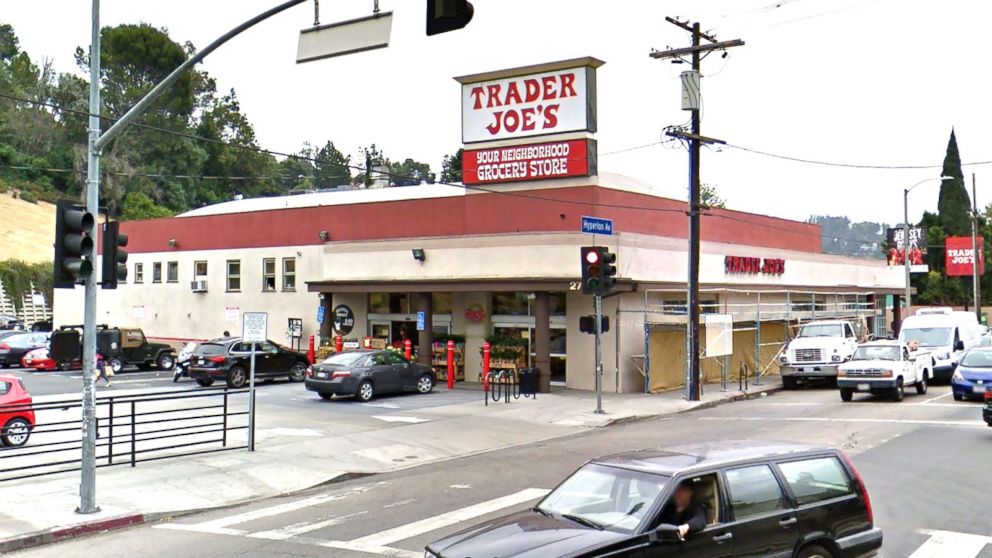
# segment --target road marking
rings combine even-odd
[[[250,533],[246,537],[261,539],[280,541],[286,540],[294,537],[339,524],[347,520],[367,514],[367,510],[330,518],[314,523],[300,523],[277,529]]]
[[[400,405],[391,403],[362,403],[361,406],[364,407],[374,408],[389,409],[399,409],[403,408]]]
[[[417,424],[426,422],[430,422],[429,419],[425,419],[411,416],[387,415],[373,415],[371,418],[386,422],[397,422],[402,423]]]
[[[918,404],[920,405],[925,405],[937,400],[940,399],[950,396],[954,393],[952,392],[948,392],[941,395],[934,397],[931,398],[921,403]]]
[[[964,427],[978,427],[987,428],[986,422],[979,420],[939,420],[905,419],[857,418],[800,417],[697,417],[697,420],[706,421],[772,421],[779,422],[784,421],[807,422],[866,423],[893,424],[907,424]]]
[[[228,528],[229,526],[287,513],[341,499],[389,484],[388,482],[384,481],[373,485],[360,486],[348,491],[332,494],[325,494],[272,506],[195,524],[187,524],[167,523],[152,526],[156,528],[236,536],[248,534],[248,531]]]
[[[467,489],[471,488],[471,485],[465,484],[454,484],[449,486],[449,488],[458,489]]]
[[[550,490],[535,488],[528,488],[515,493],[500,497],[417,521],[346,542],[350,549],[381,548],[393,543],[418,536],[439,529],[467,521],[513,506],[537,499],[547,494]]]
[[[366,546],[360,547],[346,541],[317,541],[313,544],[327,548],[342,550],[346,550],[354,552],[372,554],[394,558],[423,558],[423,551],[410,551],[386,546],[374,547]]]
[[[923,529],[916,531],[922,534],[929,535],[929,539],[915,551],[909,558],[975,558],[984,550],[985,546],[992,543],[992,537],[948,531]]]

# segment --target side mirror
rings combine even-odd
[[[677,543],[683,540],[680,536],[678,526],[671,524],[660,524],[655,530],[651,532],[651,541],[657,543]]]
[[[955,343],[954,348],[955,351],[961,351],[965,349],[963,341],[959,340]]]

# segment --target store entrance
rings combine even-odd
[[[386,346],[390,346],[399,349],[404,349],[404,340],[409,339],[413,346],[414,355],[419,354],[419,331],[417,330],[415,316],[402,314],[398,315],[387,315],[369,316],[369,334],[372,338],[383,340]],[[433,328],[435,335],[449,333],[451,320],[450,315],[441,315],[435,314]]]
[[[550,328],[550,373],[552,385],[566,386],[566,339],[567,325],[564,320],[553,316]],[[494,337],[509,337],[526,340],[526,367],[533,367],[537,358],[533,341],[535,329],[532,318],[528,321],[526,317],[516,317],[512,320],[508,319],[502,320],[494,317],[494,321],[503,322],[493,325]]]

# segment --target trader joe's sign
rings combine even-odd
[[[782,275],[785,271],[785,260],[776,258],[765,258],[734,256],[725,256],[725,272],[733,274],[759,274]]]
[[[471,143],[581,131],[596,132],[595,71],[603,62],[592,58],[574,60],[456,78],[462,85],[462,111],[463,143]]]
[[[974,252],[972,248],[972,241],[971,237],[947,237],[945,241],[945,258],[946,274],[949,276],[969,276],[973,274]],[[979,256],[979,274],[984,273],[984,240],[980,235],[977,239]]]
[[[465,151],[463,155],[463,183],[468,185],[540,180],[596,175],[596,142],[592,140],[571,140],[565,141]]]

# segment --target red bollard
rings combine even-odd
[[[335,352],[342,352],[343,350],[343,339],[341,335],[337,335],[336,337],[335,335]]]
[[[315,363],[315,336],[311,335],[309,338],[308,348],[307,355],[308,361],[311,365]]]
[[[455,344],[454,340],[448,340],[447,345],[447,385],[448,389],[454,389],[455,385],[455,369],[454,364],[455,348]]]
[[[409,338],[404,341],[404,352],[406,360],[412,360],[412,342]]]
[[[482,347],[483,351],[483,360],[482,379],[484,392],[488,393],[489,389],[489,382],[491,350],[491,344],[485,341]]]

